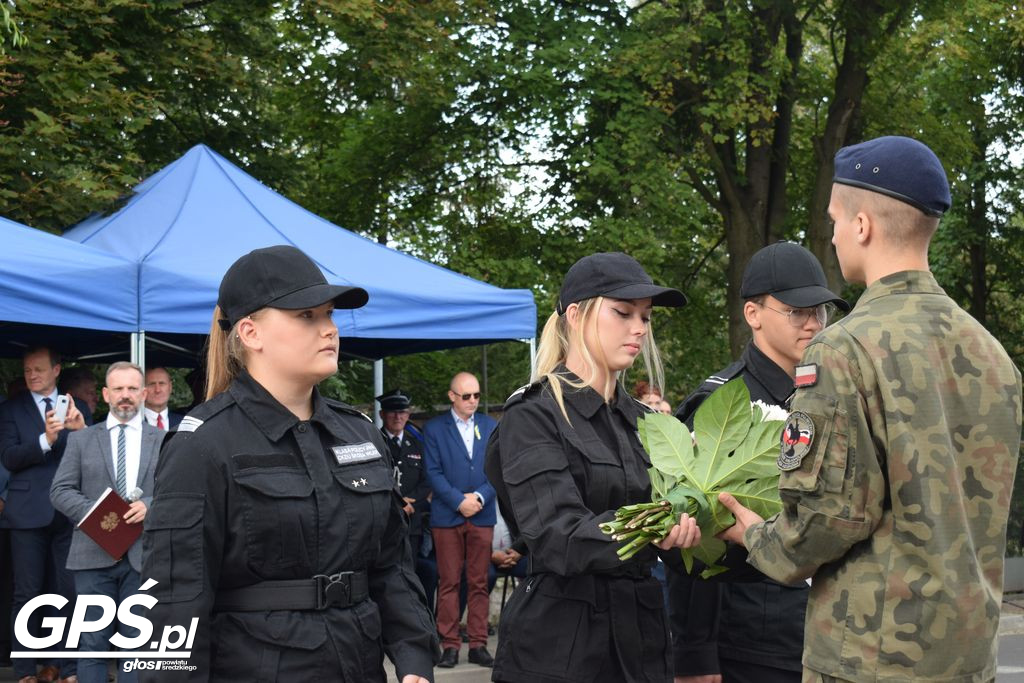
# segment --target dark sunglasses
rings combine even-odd
[[[471,399],[478,399],[482,396],[480,392],[474,392],[476,393],[454,394],[462,399],[460,400],[467,401]]]

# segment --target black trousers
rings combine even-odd
[[[802,672],[785,670],[756,664],[743,661],[726,659],[720,657],[719,661],[723,683],[801,683],[802,677]]]

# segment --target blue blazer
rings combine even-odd
[[[31,393],[26,391],[0,405],[0,462],[9,472],[8,488],[3,516],[11,529],[28,529],[45,527],[53,520],[54,512],[49,495],[51,484],[64,452],[69,431],[62,430],[50,451],[44,454],[39,445],[39,437],[45,430],[45,425]],[[88,407],[78,399],[74,399],[77,407],[84,415],[88,415]]]
[[[431,527],[456,527],[468,521],[478,526],[494,526],[496,522],[495,491],[486,478],[484,471],[484,462],[487,443],[498,422],[483,413],[476,413],[474,419],[477,432],[473,445],[472,458],[467,457],[466,448],[450,411],[428,421],[423,427],[424,445],[424,457],[427,475],[433,492],[430,523]],[[465,519],[457,509],[464,499],[464,493],[479,492],[484,499],[484,508],[474,516]]]

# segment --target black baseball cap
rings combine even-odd
[[[226,318],[218,321],[222,329],[229,330],[242,318],[265,307],[292,310],[315,307],[333,301],[337,309],[353,309],[362,307],[368,300],[368,293],[360,287],[331,285],[313,261],[300,250],[292,246],[282,245],[254,250],[236,260],[225,274],[220,285],[217,303]]]
[[[638,262],[626,254],[618,252],[592,254],[579,259],[567,272],[561,288],[556,310],[559,315],[563,314],[568,305],[599,296],[623,300],[651,298],[654,305],[674,307],[684,306],[688,299],[677,289],[656,286]]]
[[[809,250],[793,242],[781,241],[765,247],[756,252],[747,265],[743,276],[740,294],[743,299],[769,294],[788,306],[796,308],[807,308],[831,302],[844,311],[850,311],[850,304],[827,288],[827,280],[820,262]]]
[[[833,182],[847,185],[883,194],[913,206],[929,216],[940,217],[951,207],[951,197],[947,176],[937,156],[927,145],[911,138],[900,136],[884,136],[839,149],[835,157]]]
[[[395,389],[374,398],[380,405],[381,411],[409,411],[411,404],[410,397],[402,393],[400,389]]]

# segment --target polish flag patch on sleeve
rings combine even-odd
[[[816,385],[818,377],[818,367],[815,362],[810,364],[796,366],[795,370],[794,385],[797,388],[804,388]]]

